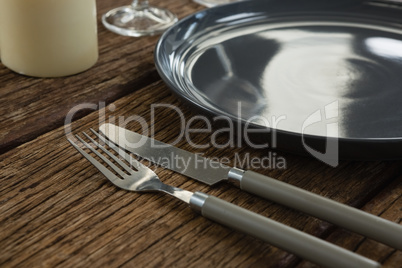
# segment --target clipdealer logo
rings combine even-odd
[[[325,106],[324,109],[318,110],[309,116],[304,122],[302,128],[302,142],[305,149],[313,156],[317,159],[333,167],[338,166],[339,162],[339,124],[338,120],[339,110],[339,101],[335,101]],[[306,128],[309,126],[321,122],[326,122],[326,149],[323,153],[309,146],[305,141]]]
[[[130,123],[134,123],[140,127],[139,134],[153,138],[155,135],[155,126],[157,123],[156,115],[163,113],[175,113],[179,122],[180,133],[169,145],[174,146],[184,139],[191,147],[198,150],[202,150],[213,147],[217,149],[234,148],[241,148],[245,142],[247,146],[256,149],[276,149],[278,139],[276,131],[277,126],[281,121],[286,120],[286,116],[272,117],[271,121],[261,116],[255,116],[249,119],[242,129],[236,128],[232,119],[226,116],[221,115],[213,118],[212,119],[202,115],[197,115],[190,118],[186,118],[183,112],[176,106],[169,104],[152,104],[150,107],[150,124],[145,118],[138,115],[127,116],[129,117],[111,115],[107,118],[107,113],[116,113],[116,106],[113,104],[107,106],[102,101],[99,105],[88,103],[84,103],[76,106],[70,110],[65,119],[65,132],[68,137],[72,139],[72,124],[74,115],[83,110],[99,110],[98,122],[100,125],[107,122],[125,128]],[[301,131],[301,141],[306,151],[319,160],[329,165],[334,167],[338,165],[338,138],[327,138],[326,143],[326,151],[323,153],[311,147],[305,142],[306,130],[311,125],[328,121],[326,125],[328,134],[329,133],[334,137],[338,137],[338,124],[337,120],[339,105],[337,101],[325,106],[322,110],[318,110],[312,114],[304,121]],[[231,159],[222,157],[211,160],[245,169],[257,169],[261,168],[278,169],[285,169],[287,166],[286,159],[274,152],[269,151],[264,157],[253,157],[248,153],[242,155],[236,152]],[[270,142],[255,144],[250,138],[250,134],[254,134],[259,132],[267,134],[267,129],[271,129]],[[212,124],[223,120],[226,122],[227,127],[217,129],[213,129]],[[181,161],[182,165],[186,165],[185,159],[172,159],[168,157],[165,159],[159,159],[158,162],[163,161],[177,161]],[[255,121],[267,127],[263,130],[250,127]],[[135,144],[130,144],[129,148],[138,148],[142,146],[146,139],[138,141]],[[194,136],[199,137],[198,134],[204,135],[208,133],[208,139],[204,139],[195,141]],[[218,138],[223,133],[227,134],[227,140],[223,141]],[[238,117],[241,118],[241,102],[238,105]],[[194,127],[195,122],[202,122],[203,127]],[[163,166],[170,166],[166,162]],[[153,148],[158,148],[154,143]]]

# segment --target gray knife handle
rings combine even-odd
[[[325,267],[380,267],[380,264],[376,262],[332,244],[275,221],[212,196],[207,195],[203,193],[196,192],[190,200],[190,206],[201,213],[205,217],[211,220],[253,236],[280,248]]]
[[[246,171],[241,179],[240,184],[241,189],[289,207],[306,213],[335,224],[378,241],[393,247],[402,251],[402,226],[398,224],[381,218],[352,207],[340,203],[274,179],[251,171]]]

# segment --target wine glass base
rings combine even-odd
[[[136,37],[149,35],[153,35],[161,33],[174,24],[177,20],[177,18],[174,14],[167,10],[150,6],[143,8],[135,8],[131,6],[124,6],[111,10],[102,16],[102,22],[107,29],[120,35]]]
[[[236,2],[242,1],[240,0],[192,0],[195,2],[199,4],[203,5],[207,7],[213,7],[219,5],[231,3]]]

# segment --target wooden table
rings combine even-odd
[[[19,76],[0,64],[0,152],[1,179],[0,190],[0,267],[114,267],[118,266],[133,267],[309,267],[314,265],[291,254],[258,240],[205,219],[181,203],[166,195],[130,193],[114,187],[67,142],[64,125],[66,117],[73,108],[81,107],[74,115],[71,127],[74,133],[96,127],[102,122],[138,116],[155,129],[155,138],[168,143],[175,141],[179,134],[179,117],[160,107],[153,116],[151,110],[152,104],[168,104],[177,106],[188,120],[197,114],[172,94],[157,74],[153,60],[153,49],[159,37],[128,38],[116,35],[106,30],[100,23],[100,16],[113,7],[127,4],[128,0],[98,1],[100,59],[95,66],[86,72],[65,78],[42,79]],[[402,166],[400,161],[386,162],[341,162],[338,167],[332,168],[312,158],[303,157],[278,151],[276,156],[286,159],[286,168],[261,168],[256,171],[390,220],[400,223],[402,214]],[[164,182],[193,191],[203,191],[378,261],[386,267],[402,267],[402,252],[312,217],[241,191],[226,182],[210,187],[167,170],[155,168]],[[261,158],[269,154],[269,150],[257,150],[242,146],[219,149],[211,147],[201,151],[205,156],[229,159],[234,164],[235,155]],[[153,1],[155,5],[168,8],[181,18],[204,8],[188,0]],[[203,144],[210,139],[208,133],[199,133],[192,136],[194,143]],[[198,152],[182,138],[176,146]],[[128,127],[132,130],[141,132],[141,124],[133,122]],[[194,121],[194,127],[202,127],[202,122]]]

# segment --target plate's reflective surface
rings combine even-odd
[[[195,105],[213,114],[230,116],[234,120],[239,117],[245,122],[249,120],[258,126],[278,129],[284,140],[288,136],[306,135],[314,138],[339,137],[341,141],[349,144],[357,143],[364,148],[365,143],[374,145],[371,158],[379,159],[400,157],[402,153],[392,152],[381,152],[384,143],[402,145],[402,26],[397,19],[389,18],[382,20],[372,16],[360,16],[359,12],[343,11],[347,5],[354,7],[358,1],[340,1],[340,8],[314,5],[315,12],[309,12],[308,4],[316,1],[303,1],[305,5],[293,6],[292,11],[279,1],[254,1],[219,7],[199,13],[181,22],[166,33],[158,44],[156,58],[158,69],[164,79],[174,91]],[[359,159],[359,152],[352,152],[350,157]],[[367,157],[367,152],[362,152],[362,158]],[[399,15],[402,21],[402,10]],[[357,147],[352,150],[361,150]]]

